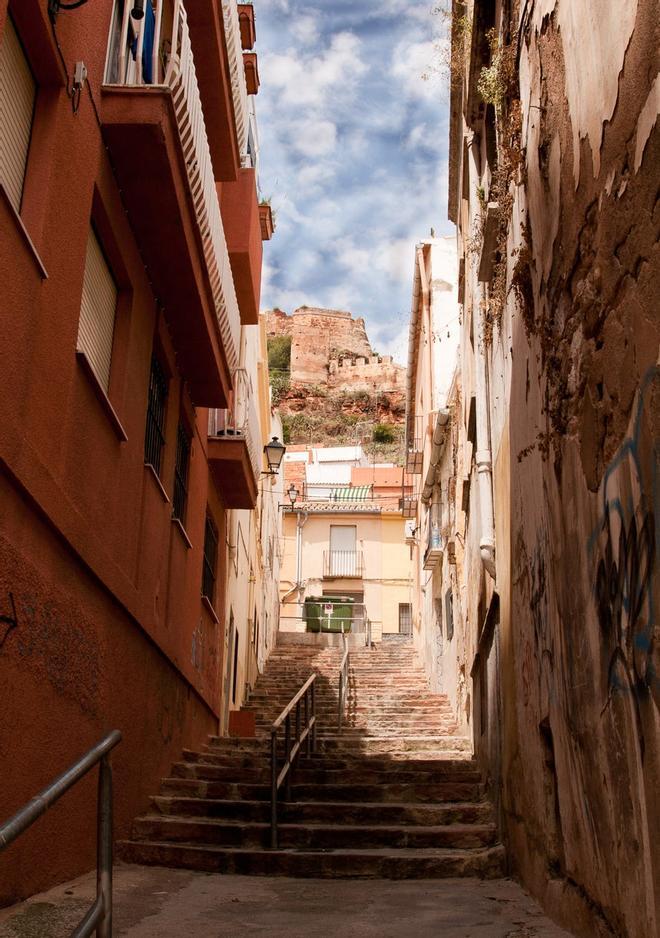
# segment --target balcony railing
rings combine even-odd
[[[247,166],[252,165],[245,162],[248,144],[248,130],[249,120],[248,95],[245,76],[238,10],[235,0],[222,0],[222,6],[232,94],[233,105],[241,166]]]
[[[343,577],[352,578],[360,578],[364,576],[364,559],[362,551],[344,551],[330,550],[324,552],[324,558],[323,575],[327,578],[339,578]]]
[[[106,66],[106,85],[143,86],[170,88],[179,135],[184,155],[189,187],[198,225],[214,303],[218,327],[230,369],[236,368],[240,329],[240,318],[220,210],[187,21],[186,10],[181,0],[166,4],[161,0],[155,0],[152,48],[145,50],[147,15],[137,22],[130,15],[131,3],[125,3],[121,24],[113,22]],[[163,35],[163,25],[171,20],[169,35]],[[164,17],[165,5],[169,14]]]
[[[426,570],[433,570],[442,560],[444,548],[444,542],[437,525],[432,525],[429,534],[428,544],[424,555],[423,568]]]
[[[261,470],[260,428],[250,376],[243,367],[233,372],[233,388],[231,406],[226,409],[209,409],[209,436],[224,438],[234,441],[244,440],[249,456],[250,463],[254,477],[258,480]]]

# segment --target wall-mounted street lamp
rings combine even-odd
[[[296,502],[300,495],[300,493],[293,481],[285,493],[290,501],[287,503],[280,503],[277,508],[284,509],[294,509]]]
[[[281,443],[277,437],[273,437],[270,443],[265,445],[263,451],[266,457],[268,468],[267,472],[262,472],[262,475],[276,475],[279,470],[283,458],[287,448]]]

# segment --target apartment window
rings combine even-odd
[[[211,518],[207,515],[206,519],[204,541],[203,567],[202,584],[202,594],[212,603],[214,603],[216,574],[218,539],[218,535],[217,530]]]
[[[447,589],[445,596],[445,610],[446,636],[448,641],[452,640],[454,631],[453,608],[453,598],[451,589]]]
[[[399,634],[412,635],[412,605],[408,603],[400,604],[399,605]]]
[[[102,388],[107,393],[109,389],[111,360],[118,290],[98,239],[91,225],[87,242],[77,344],[77,350],[83,354]]]
[[[191,445],[189,435],[184,425],[180,423],[178,427],[173,499],[173,517],[184,523],[187,502],[189,466]]]
[[[151,364],[145,442],[145,463],[150,464],[159,476],[161,467],[163,446],[165,441],[164,431],[165,425],[165,410],[167,395],[167,380],[163,369],[158,359],[154,355]]]
[[[0,47],[0,179],[15,210],[20,211],[36,95],[36,84],[11,18],[7,17]]]

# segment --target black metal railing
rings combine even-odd
[[[112,773],[109,756],[110,752],[122,740],[122,734],[116,730],[109,733],[76,762],[33,798],[11,818],[0,825],[0,851],[4,850],[26,830],[99,762],[97,809],[97,890],[96,899],[72,934],[70,938],[86,938],[96,932],[98,938],[112,938],[112,868],[113,864],[112,823]]]
[[[324,577],[363,577],[364,573],[364,556],[362,551],[330,550],[324,552],[324,562],[323,573]]]
[[[153,356],[151,366],[146,420],[144,461],[153,467],[157,475],[160,475],[162,454],[165,441],[165,409],[168,392],[168,383],[163,369],[157,358]]]
[[[349,653],[346,635],[342,632],[342,643],[344,651],[340,667],[339,676],[338,711],[338,731],[341,731],[345,712],[345,707],[349,678]]]
[[[285,784],[285,797],[287,801],[291,799],[291,773],[303,744],[306,740],[308,757],[316,748],[315,682],[317,674],[313,673],[274,722],[271,727],[271,849],[278,849],[278,797],[280,788]],[[278,731],[284,725],[284,755],[282,767],[278,772]],[[295,709],[295,737],[292,739],[292,713]],[[302,720],[303,714],[300,710],[304,710],[304,726]]]

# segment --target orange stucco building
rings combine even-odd
[[[147,4],[147,17],[133,21],[126,0],[95,0],[68,11],[47,0],[0,0],[0,489],[0,819],[8,817],[109,729],[119,728],[124,740],[114,754],[116,833],[121,836],[180,750],[217,731],[221,711],[225,614],[225,534],[228,511],[255,507],[262,458],[259,426],[231,426],[249,328],[257,329],[262,245],[256,178],[256,136],[243,59],[255,39],[252,6],[206,0]],[[90,868],[95,860],[95,781],[88,777],[0,858],[0,905]],[[208,437],[209,407],[220,411],[213,437]]]

